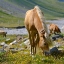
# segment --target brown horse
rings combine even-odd
[[[29,34],[29,36],[31,47],[31,54],[34,53],[32,54],[36,54],[36,47],[38,43],[38,46],[43,50],[41,51],[45,51],[49,50],[49,44],[51,41],[48,35],[48,32],[47,27],[44,21],[44,17],[43,13],[38,6],[35,6],[34,9],[28,10],[26,13],[25,18],[25,22],[24,23],[27,30]]]
[[[61,32],[59,28],[56,24],[50,24],[49,28],[50,32],[50,36],[52,34],[61,33]]]
[[[5,30],[0,30],[0,35],[3,35],[3,37],[6,37],[7,32],[3,31]]]

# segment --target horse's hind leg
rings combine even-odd
[[[34,48],[35,52],[36,55],[36,45]]]

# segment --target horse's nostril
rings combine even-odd
[[[46,45],[46,43],[43,44]]]

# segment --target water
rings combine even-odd
[[[17,34],[15,35],[22,34],[20,35],[24,34],[28,34],[27,30],[25,28],[19,29],[13,29],[3,28],[4,32],[5,30],[9,36],[10,33],[10,35]],[[64,25],[64,20],[47,20],[46,22],[54,23],[54,24],[58,25],[59,29],[60,28],[61,30]],[[46,25],[49,26],[49,25],[50,24]],[[1,29],[1,28],[0,27],[0,29]]]
[[[53,23],[57,25],[61,30],[64,25],[64,20],[47,20],[49,21],[45,21],[48,22]]]
[[[19,29],[7,29],[7,28],[3,30],[8,33],[6,34],[9,35],[13,35],[13,34],[17,35],[21,34],[22,35],[28,34],[27,30],[25,28]]]

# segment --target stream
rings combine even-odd
[[[29,33],[27,31],[26,28],[16,29],[12,29],[4,28],[0,28],[1,29],[7,32],[7,35],[12,35],[14,34],[17,35],[19,34],[24,35]],[[46,20],[46,22],[53,23],[57,25],[58,25],[58,27],[62,30],[63,25],[64,27],[64,19],[62,20]],[[50,24],[46,25],[49,26],[49,25]]]

